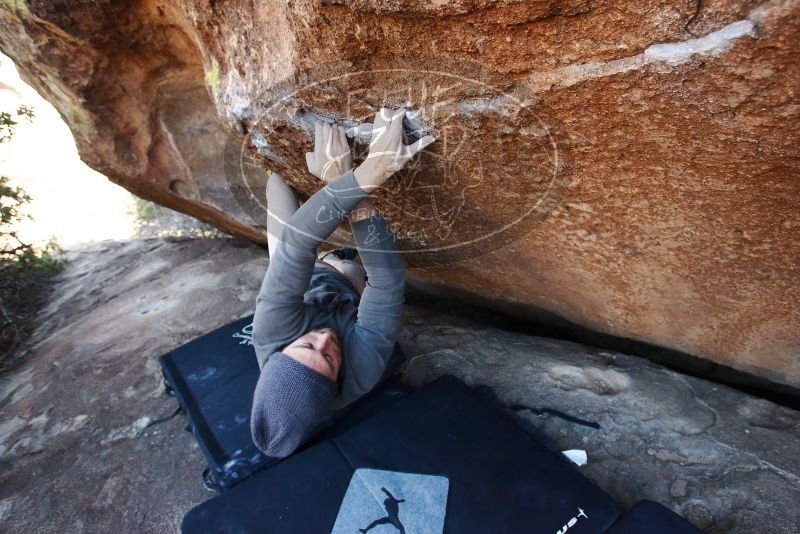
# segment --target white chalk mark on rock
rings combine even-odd
[[[651,45],[642,53],[629,57],[603,62],[593,62],[568,66],[547,71],[538,71],[531,74],[528,81],[535,92],[545,92],[556,86],[569,87],[589,79],[610,76],[638,69],[650,64],[661,63],[673,66],[684,62],[698,54],[718,54],[727,49],[734,40],[747,36],[756,37],[755,24],[750,20],[740,20],[699,38],[675,43],[660,43]]]
[[[675,64],[681,63],[693,55],[700,53],[718,53],[724,51],[730,44],[734,40],[744,36],[755,37],[755,26],[750,20],[740,20],[702,37],[677,43],[665,43],[652,45],[645,50],[644,55],[653,59]]]

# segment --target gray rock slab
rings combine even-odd
[[[128,241],[105,241],[68,251],[72,264],[59,276],[49,303],[40,314],[36,330],[14,368],[0,376],[0,532],[177,532],[184,512],[211,496],[202,486],[200,476],[205,463],[193,437],[185,431],[182,416],[148,428],[149,422],[174,410],[176,400],[164,394],[158,356],[202,334],[253,312],[255,297],[268,262],[264,249],[232,239],[190,240],[154,238]]]

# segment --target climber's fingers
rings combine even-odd
[[[390,127],[390,132],[389,142],[398,144],[402,142],[402,126],[405,115],[405,108],[400,108],[392,113]]]
[[[344,127],[340,126],[338,127],[339,135],[339,141],[343,152],[345,152],[349,151],[349,145],[347,140],[345,131]]]
[[[419,152],[434,142],[437,139],[431,135],[426,135],[410,145],[406,146],[403,146],[402,156],[404,160],[408,160],[412,158]]]
[[[335,155],[339,156],[343,153],[345,148],[341,141],[341,127],[338,125],[333,125],[332,136],[332,141]]]
[[[372,128],[372,135],[371,137],[370,148],[375,145],[376,141],[386,132],[391,122],[391,111],[383,107],[376,113]]]
[[[338,138],[337,127],[334,123],[329,126],[329,136],[327,142],[329,149],[328,158],[332,158],[339,153],[337,149],[338,147]]]
[[[315,129],[314,138],[314,153],[321,153],[323,148],[322,131],[322,122],[318,120],[314,122],[314,131]]]
[[[332,146],[331,125],[327,123],[323,123],[323,135],[324,153],[328,158],[332,157]]]

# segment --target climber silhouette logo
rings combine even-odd
[[[380,489],[387,495],[387,499],[384,500],[384,507],[386,511],[386,516],[375,520],[367,527],[359,530],[362,534],[365,534],[373,528],[383,524],[390,524],[403,534],[405,534],[405,529],[399,518],[399,504],[405,502],[405,500],[395,498],[384,486]]]
[[[354,473],[344,497],[331,534],[357,533],[384,534],[398,533],[403,534],[441,534],[443,530],[449,484],[448,478],[442,476],[368,469],[357,469]]]

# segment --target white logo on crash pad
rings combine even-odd
[[[251,323],[242,328],[240,332],[233,333],[231,337],[236,338],[240,338],[239,345],[253,345],[252,338],[253,327],[253,323]]]
[[[408,534],[441,534],[443,530],[449,484],[448,478],[441,476],[407,473],[370,469],[357,469],[353,475],[341,505],[331,534],[351,534],[356,533],[387,534],[395,533]]]

